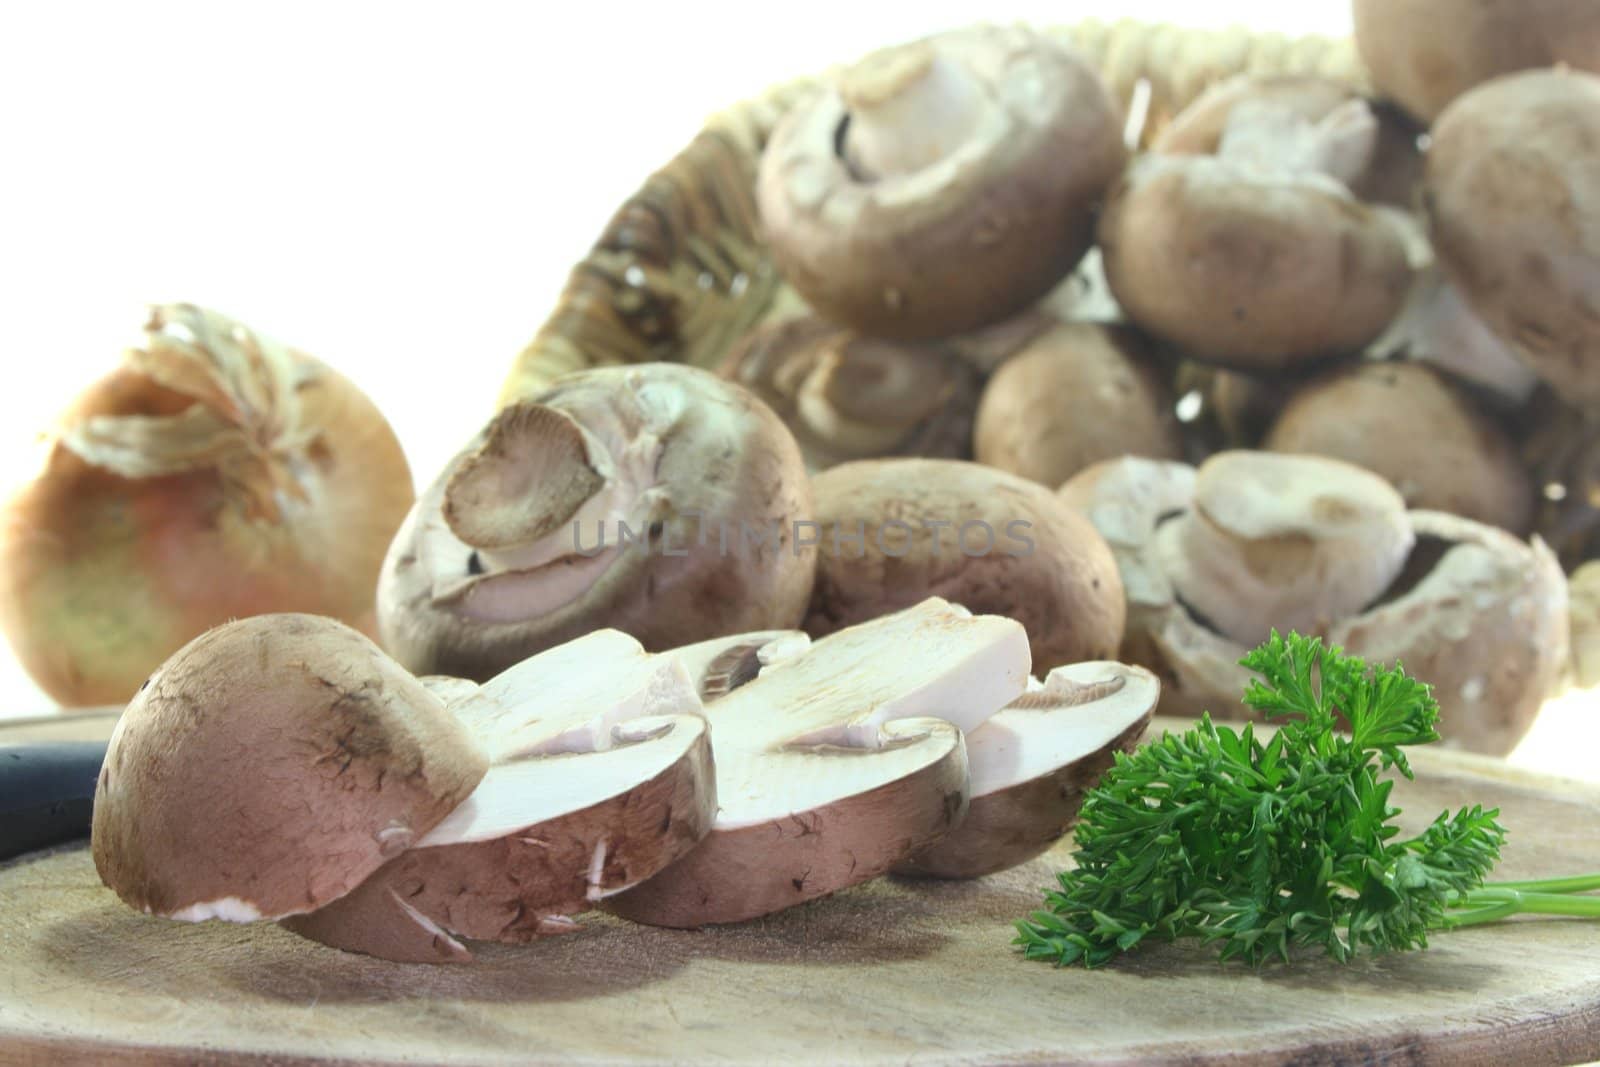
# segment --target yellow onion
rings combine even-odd
[[[315,359],[268,339],[215,312],[180,303],[152,309],[143,346],[127,351],[121,365],[81,394],[50,432],[42,469],[7,501],[0,526],[0,627],[34,682],[66,706],[126,702],[162,661],[203,631],[230,619],[274,612],[300,612],[332,616],[373,636],[376,583],[386,549],[415,498],[411,473],[396,435],[375,405],[349,380]]]

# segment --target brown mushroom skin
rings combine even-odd
[[[1175,117],[1151,143],[1152,152],[1179,155],[1216,155],[1229,118],[1237,104],[1253,100],[1282,105],[1309,122],[1317,123],[1343,104],[1361,97],[1353,88],[1337,80],[1307,75],[1264,75],[1242,74],[1215,84]],[[1391,109],[1374,106],[1378,122],[1378,139],[1373,163],[1350,188],[1358,200],[1409,207],[1423,168],[1414,125]]]
[[[283,925],[304,937],[338,948],[391,959],[442,962],[471,959],[448,941],[405,938],[412,924],[393,907],[398,899],[448,932],[467,939],[525,943],[553,932],[548,921],[594,908],[588,877],[598,873],[597,886],[632,886],[687,855],[709,832],[717,808],[709,733],[703,731],[684,757],[652,778],[608,800],[505,836],[480,842],[412,849],[390,862],[350,894],[313,913],[285,920]],[[598,872],[591,861],[601,856]]]
[[[1332,628],[1327,640],[1373,662],[1402,661],[1410,674],[1429,683],[1440,706],[1439,732],[1444,745],[1490,755],[1508,755],[1532,726],[1545,700],[1556,692],[1569,664],[1570,630],[1566,576],[1543,541],[1523,542],[1500,530],[1448,514],[1418,510],[1410,513],[1422,549],[1425,538],[1451,546],[1414,588]],[[1460,618],[1463,603],[1488,606],[1465,621]]]
[[[823,533],[816,585],[804,628],[814,639],[938,595],[977,614],[999,614],[1021,622],[1029,635],[1035,673],[1068,663],[1115,658],[1126,619],[1123,588],[1111,550],[1092,525],[1039,484],[977,463],[929,459],[865,460],[836,467],[815,477],[816,519]],[[848,539],[862,532],[862,547]]]
[[[1600,70],[1600,5],[1590,0],[1354,0],[1353,11],[1355,40],[1361,57],[1377,89],[1424,122],[1432,122],[1459,96],[1487,80],[1521,70],[1565,64],[1578,69]]]
[[[804,614],[813,584],[816,547],[797,543],[796,525],[811,512],[811,489],[799,447],[778,416],[750,392],[708,372],[677,364],[646,364],[587,371],[565,377],[532,400],[570,413],[582,423],[586,411],[611,411],[615,396],[628,380],[681,386],[692,409],[668,432],[656,474],[658,485],[651,520],[659,523],[659,536],[647,551],[631,545],[576,599],[548,611],[532,606],[525,622],[464,621],[451,602],[436,603],[418,544],[422,513],[441,508],[450,473],[473,448],[465,449],[420,498],[391,549],[379,591],[379,621],[386,649],[416,674],[449,674],[482,682],[535,653],[607,626],[629,633],[650,650],[659,651],[732,633],[795,628]],[[592,527],[583,532],[585,548],[596,541]]]
[[[940,758],[924,765],[911,775],[796,816],[711,835],[685,857],[644,883],[600,902],[606,912],[653,926],[688,928],[745,921],[830,894],[819,887],[851,886],[885,873],[910,850],[933,844],[963,822],[968,806],[966,749],[957,742]],[[909,835],[886,840],[880,828],[886,822],[912,828]],[[775,865],[763,842],[781,841],[784,865]],[[849,760],[852,752],[842,750],[825,758]],[[956,730],[950,724],[929,722],[930,729]]]
[[[1197,359],[1246,372],[1282,370],[1361,349],[1379,336],[1402,308],[1413,273],[1399,232],[1368,206],[1299,177],[1248,172],[1218,157],[1146,156],[1134,162],[1110,196],[1098,227],[1107,280],[1131,322]]]
[[[1424,205],[1440,265],[1466,298],[1476,315],[1514,350],[1524,363],[1575,407],[1592,408],[1600,404],[1600,227],[1594,223],[1600,198],[1600,76],[1569,71],[1537,71],[1498,78],[1461,96],[1438,118],[1427,160]]]
[[[1528,472],[1519,458],[1509,433],[1465,392],[1426,365],[1406,362],[1367,362],[1343,368],[1306,386],[1290,399],[1261,443],[1264,450],[1321,455],[1344,460],[1379,474],[1399,490],[1408,508],[1449,512],[1519,534],[1526,533],[1531,523],[1535,492]]]
[[[232,898],[268,918],[310,911],[342,896],[446,817],[474,789],[488,768],[487,756],[434,694],[357,631],[325,617],[287,614],[252,617],[209,630],[179,650],[150,678],[119,719],[98,783],[90,841],[100,878],[134,908],[165,915]]]
[[[947,157],[910,174],[860,181],[836,148],[850,113],[842,94],[829,87],[793,110],[777,125],[761,157],[757,189],[761,223],[771,255],[781,274],[819,314],[872,336],[896,340],[927,340],[967,332],[1010,317],[1036,302],[1067,275],[1092,244],[1094,207],[1126,161],[1117,107],[1093,67],[1037,30],[1019,27],[978,27],[930,39],[933,47],[995,79],[1008,69],[1016,76],[992,103],[1013,125],[987,146],[956,146]]]
[[[952,832],[933,845],[895,866],[895,874],[945,879],[971,879],[1006,870],[1038,857],[1055,845],[1076,823],[1085,795],[1112,765],[1118,752],[1131,753],[1141,741],[1151,718],[1147,715],[1114,738],[1106,747],[1049,775],[1024,782],[1018,786],[970,799],[967,816]]]
[[[1102,460],[1124,455],[1179,458],[1183,446],[1169,388],[1161,374],[1156,354],[1142,336],[1127,326],[1077,323],[1060,325],[1037,338],[999,368],[987,384],[978,407],[973,449],[977,461],[1056,488],[1082,469]]]

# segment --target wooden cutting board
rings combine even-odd
[[[700,932],[658,930],[597,916],[581,932],[525,947],[481,945],[476,965],[451,967],[392,964],[326,949],[270,925],[182,924],[135,914],[100,885],[84,847],[30,856],[0,867],[0,1061],[163,1064],[195,1062],[521,1064],[788,1064],[1305,1063],[1569,1064],[1600,1057],[1600,922],[1533,918],[1436,936],[1432,949],[1344,965],[1312,958],[1254,973],[1189,947],[1151,946],[1101,971],[1063,970],[1021,960],[1010,946],[1010,921],[1038,906],[1042,888],[1070,852],[1065,843],[1047,857],[1002,875],[964,884],[884,879],[755,923]],[[1517,879],[1600,870],[1600,792],[1446,751],[1416,753],[1417,780],[1395,789],[1413,829],[1444,808],[1475,801],[1498,806],[1510,834],[1500,875]],[[0,740],[107,737],[112,719],[102,716],[0,727]]]

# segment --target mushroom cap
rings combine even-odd
[[[1093,68],[1075,52],[1033,28],[980,27],[940,35],[904,46],[956,66],[976,83],[982,109],[970,130],[941,157],[902,173],[860,179],[839,147],[850,138],[853,106],[878,104],[849,84],[825,88],[791,110],[775,129],[761,157],[757,189],[762,228],[779,272],[822,315],[872,336],[901,340],[934,338],[968,331],[1007,318],[1035,302],[1069,273],[1091,244],[1095,204],[1126,161],[1119,110]],[[875,70],[906,68],[894,54],[878,54],[867,61]]]
[[[895,867],[896,873],[971,879],[1015,866],[1046,852],[1075,822],[1085,794],[1114,762],[1115,753],[1131,751],[1147,729],[1159,697],[1159,682],[1150,671],[1113,662],[1091,662],[1057,668],[1043,681],[966,735],[972,795],[965,820],[938,843]]]
[[[1193,495],[1186,513],[1156,526],[1150,546],[1158,566],[1171,579],[1174,594],[1231,639],[1249,646],[1265,639],[1272,629],[1324,634],[1331,623],[1360,609],[1385,590],[1399,574],[1414,541],[1402,497],[1387,481],[1353,464],[1320,457],[1239,450],[1214,454],[1197,469]]]
[[[1422,363],[1366,362],[1336,371],[1304,387],[1291,398],[1261,444],[1265,450],[1327,456],[1360,466],[1383,477],[1399,491],[1407,508],[1445,511],[1521,534],[1530,527],[1535,496],[1530,475],[1518,455],[1509,433],[1471,396]]]
[[[1600,93],[1600,76],[1554,69],[1509,75],[1479,86],[1457,99],[1436,122],[1427,161],[1425,206],[1439,263],[1486,325],[1506,341],[1534,372],[1577,408],[1600,405],[1600,217]]]
[[[1132,322],[1197,359],[1247,371],[1277,370],[1360,349],[1378,337],[1403,306],[1412,272],[1399,231],[1377,211],[1357,201],[1329,178],[1241,166],[1223,157],[1145,155],[1134,162],[1110,195],[1099,224],[1099,238],[1111,291]]]
[[[358,632],[325,616],[282,614],[250,617],[210,630],[180,649],[150,678],[119,719],[97,787],[91,845],[101,879],[128,903],[147,912],[183,919],[268,920],[314,910],[342,896],[445,819],[479,785],[489,757],[433,693]]]
[[[1059,325],[1038,337],[999,368],[985,387],[977,414],[973,453],[977,461],[1056,488],[1086,466],[1125,454],[1174,459],[1182,455],[1182,443],[1171,394],[1150,344],[1128,326],[1075,323]]]
[[[1590,0],[1355,0],[1353,9],[1355,41],[1375,87],[1425,123],[1435,120],[1453,100],[1482,82],[1521,70],[1565,64],[1579,69],[1600,70],[1600,8]]]
[[[686,365],[658,363],[590,370],[566,376],[533,398],[502,411],[422,494],[391,547],[377,595],[383,644],[416,674],[439,673],[484,680],[533,654],[602,627],[621,629],[655,651],[731,633],[796,626],[803,615],[813,582],[815,547],[798,543],[794,525],[811,511],[811,490],[796,441],[771,408],[735,383]],[[451,502],[503,501],[492,521],[507,523],[520,506],[529,541],[523,545],[474,546],[462,537],[490,540],[448,508]],[[549,438],[549,450],[530,446],[527,435],[550,427],[564,427]],[[600,490],[582,499],[594,484],[582,472],[604,469]]]
[[[1039,484],[980,464],[952,460],[900,459],[860,461],[833,468],[815,477],[816,519],[822,531],[815,592],[803,627],[814,639],[914,604],[933,594],[977,612],[1005,615],[1022,623],[1030,637],[1034,668],[1043,671],[1068,663],[1114,658],[1125,623],[1124,593],[1112,552],[1091,524]]]
[[[855,459],[900,455],[967,458],[971,451],[972,423],[982,384],[979,370],[952,350],[928,344],[904,344],[864,337],[809,314],[754,329],[730,351],[720,370],[721,375],[747,388],[775,410],[794,434],[811,471]]]
[[[1244,73],[1213,84],[1172,120],[1151,143],[1151,152],[1176,155],[1214,155],[1219,151],[1230,116],[1241,103],[1264,104],[1282,108],[1311,123],[1322,120],[1339,108],[1363,97],[1345,82],[1313,75],[1265,75]],[[1377,110],[1378,137],[1372,162],[1349,186],[1359,200],[1408,206],[1422,171],[1422,156],[1417,143],[1417,132],[1410,122],[1390,110]]]
[[[1556,692],[1568,666],[1569,630],[1567,581],[1558,562],[1540,538],[1526,543],[1500,530],[1453,515],[1418,510],[1409,515],[1420,546],[1436,541],[1444,553],[1415,585],[1360,614],[1341,621],[1328,632],[1329,641],[1373,662],[1403,662],[1409,673],[1429,684],[1440,707],[1439,731],[1444,745],[1501,757],[1511,752],[1531,727],[1545,700]]]

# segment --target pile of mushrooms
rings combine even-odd
[[[1076,663],[1036,679],[1022,624],[931,598],[814,641],[798,630],[737,634],[656,654],[616,629],[598,629],[524,660],[481,684],[447,676],[414,677],[362,634],[324,616],[266,615],[226,624],[189,643],[153,675],[119,720],[97,787],[91,850],[102,880],[132,907],[175,920],[271,921],[329,946],[405,962],[468,962],[468,941],[526,942],[578,929],[575,914],[600,909],[644,924],[684,927],[751,920],[892,872],[968,879],[1019,864],[1043,852],[1072,825],[1084,790],[1145,732],[1160,688],[1150,672],[1109,661]]]

